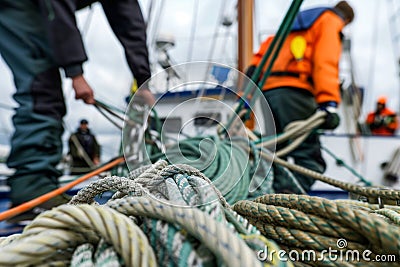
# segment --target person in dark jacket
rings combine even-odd
[[[77,131],[70,136],[68,144],[69,144],[69,156],[70,154],[72,159],[71,170],[71,174],[82,174],[87,172],[96,167],[100,162],[100,147],[97,141],[95,135],[91,131],[88,126],[88,122],[86,119],[82,119],[78,128]]]
[[[71,79],[76,99],[81,99],[87,104],[95,104],[93,91],[84,76],[82,64],[88,60],[79,30],[76,23],[75,11],[98,1],[72,0],[1,0],[0,5],[0,54],[12,71],[16,88],[16,92],[13,97],[19,106],[16,110],[13,120],[15,131],[11,140],[12,148],[7,162],[8,168],[14,168],[15,172],[7,181],[11,189],[10,198],[13,206],[18,205],[57,188],[58,184],[57,179],[62,174],[56,167],[62,156],[62,144],[61,137],[63,133],[62,119],[66,113],[66,108],[63,95],[59,68],[63,69],[66,77]],[[137,0],[102,0],[101,3],[105,14],[114,33],[123,46],[128,64],[139,86],[150,77],[150,72],[146,42],[146,28],[139,4]],[[63,195],[48,202],[43,208],[50,208],[67,201]],[[142,94],[151,105],[155,99],[149,90],[142,90],[137,93]]]

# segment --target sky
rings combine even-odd
[[[236,39],[235,8],[236,0],[159,0],[153,2],[152,16],[150,17],[148,39],[152,62],[156,63],[157,55],[154,51],[154,41],[161,36],[175,39],[175,46],[169,50],[169,54],[174,63],[210,60],[225,64],[234,64],[236,56]],[[352,54],[356,83],[365,88],[365,100],[361,117],[363,119],[368,111],[374,108],[374,101],[382,94],[389,96],[388,106],[399,112],[399,104],[400,89],[398,71],[394,54],[399,52],[394,49],[391,37],[394,33],[390,31],[389,18],[394,8],[389,0],[349,0],[356,13],[355,21],[344,31],[352,40]],[[127,66],[122,48],[110,30],[100,5],[95,4],[91,10],[87,9],[78,12],[77,17],[84,41],[89,60],[84,66],[85,76],[95,91],[96,98],[110,104],[123,108],[125,97],[128,93],[132,78]],[[64,139],[75,130],[80,119],[85,118],[89,120],[89,125],[99,137],[99,141],[104,144],[104,154],[115,154],[118,148],[113,142],[120,131],[100,115],[94,107],[85,105],[82,101],[75,101],[70,80],[64,79],[64,90],[68,111],[64,121],[66,131]],[[287,0],[256,0],[254,51],[256,51],[261,40],[277,29],[291,2]],[[0,89],[2,93],[0,100],[0,144],[7,144],[12,128],[11,118],[13,111],[6,108],[17,106],[11,97],[15,91],[10,71],[0,57]],[[332,5],[337,1],[305,0],[301,8],[323,5]],[[148,20],[150,0],[140,0],[144,15]],[[220,26],[222,18],[234,21],[231,27]],[[155,63],[153,74],[161,70]]]

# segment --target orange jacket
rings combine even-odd
[[[366,120],[366,124],[370,127],[371,131],[372,134],[381,135],[393,135],[398,128],[398,120],[397,116],[395,112],[387,108],[385,108],[378,114],[374,112],[369,113]]]
[[[267,90],[280,87],[294,87],[309,90],[315,96],[317,103],[332,101],[340,103],[339,74],[339,63],[341,51],[341,45],[340,34],[345,24],[342,18],[332,11],[328,10],[320,15],[309,29],[290,33],[285,41],[270,73],[283,72],[297,73],[299,77],[285,76],[279,76],[270,75],[263,87],[263,90]],[[297,36],[303,36],[307,44],[303,59],[301,61],[297,61],[290,50],[290,46],[292,39]],[[273,35],[263,42],[259,50],[254,56],[251,65],[257,66],[268,49],[273,37]],[[311,77],[312,83],[309,82]]]

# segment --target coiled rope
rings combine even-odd
[[[67,205],[63,205],[52,210],[44,213],[36,218],[32,223],[25,228],[21,236],[8,245],[1,248],[0,266],[28,265],[38,263],[65,260],[71,256],[68,250],[86,242],[97,243],[100,235],[108,243],[112,245],[127,266],[156,266],[156,262],[153,250],[149,249],[149,245],[147,239],[137,225],[127,217],[107,207],[92,206],[85,204],[79,206]],[[65,250],[62,254],[58,250]]]
[[[257,176],[257,166],[262,164],[254,146],[246,140],[241,140],[237,138],[230,141],[226,141],[213,137],[202,138],[198,137],[195,138],[188,138],[169,148],[165,154],[161,154],[153,155],[152,158],[157,160],[161,159],[166,160],[173,164],[186,164],[200,170],[205,176],[210,178],[214,186],[220,191],[228,203],[232,204],[239,200],[262,195],[264,193],[272,192],[272,176],[267,176],[267,169],[261,176]],[[256,192],[249,193],[249,187],[252,179],[256,179],[261,180]],[[249,152],[242,148],[248,146]]]
[[[364,203],[345,201],[333,201],[321,198],[299,195],[292,195],[277,194],[263,196],[251,201],[245,200],[237,202],[233,207],[235,211],[242,215],[258,228],[265,236],[278,242],[281,247],[285,248],[287,252],[294,251],[301,253],[308,250],[316,251],[320,261],[311,258],[303,259],[303,263],[319,266],[365,266],[370,265],[374,267],[376,263],[355,260],[351,262],[335,261],[339,258],[323,255],[322,251],[332,248],[337,252],[341,249],[355,251],[362,253],[367,250],[372,251],[371,258],[375,255],[396,255],[397,261],[397,265],[399,261],[400,240],[399,213],[400,209],[396,207],[377,210],[375,206]],[[345,247],[338,247],[338,240],[343,240],[345,238]]]
[[[274,242],[263,237],[257,229],[241,216],[233,211],[220,193],[203,174],[196,169],[186,165],[169,165],[164,161],[160,161],[155,164],[135,169],[128,178],[120,177],[107,177],[92,184],[79,192],[71,202],[78,205],[63,205],[41,214],[20,234],[0,240],[0,262],[0,266],[23,266],[43,264],[49,266],[156,266],[259,266],[263,263],[258,260],[256,252],[267,246],[278,250]],[[100,205],[93,200],[94,196],[110,190],[116,192],[111,200],[104,205]],[[276,256],[264,264],[287,266],[292,264],[279,262]],[[81,204],[85,202],[93,204]]]

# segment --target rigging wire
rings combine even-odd
[[[371,60],[369,64],[367,87],[368,88],[372,88],[373,86],[374,80],[375,82],[374,68],[376,64],[376,54],[378,42],[378,23],[380,15],[380,5],[377,0],[375,3],[375,8],[373,9],[374,17],[374,27],[373,32],[371,37],[373,46],[372,45],[372,50],[370,54],[372,55]],[[372,103],[372,99],[373,95],[371,94],[366,93],[367,103]],[[368,155],[369,147],[369,142],[367,142],[364,146],[364,150],[366,155]],[[363,164],[362,167],[361,173],[366,173],[367,169],[367,164]]]
[[[147,20],[145,21],[146,29],[148,29],[150,19],[151,19],[153,13],[154,7],[153,2],[154,1],[150,0],[147,8],[148,12]]]
[[[196,38],[197,22],[199,6],[199,0],[194,0],[193,9],[193,15],[191,29],[189,41],[189,46],[187,60],[189,62],[192,60],[194,47],[194,43]]]
[[[399,49],[400,41],[399,36],[400,38],[400,29],[398,25],[400,18],[399,11],[400,13],[400,6],[394,3],[398,3],[398,1],[392,0],[387,0],[387,14],[389,10],[388,8],[389,4],[389,1],[392,5],[391,11],[392,10],[393,11],[393,15],[392,16],[388,16],[389,18],[389,27],[391,32],[392,38],[392,51],[396,61],[396,67],[395,65],[396,70],[399,76],[400,74],[400,53]],[[398,104],[397,111],[400,112],[400,95],[398,95]],[[397,79],[397,87],[399,84],[399,79]]]
[[[378,1],[375,1],[375,6],[373,10],[374,16],[374,24],[373,22],[374,28],[371,37],[372,49],[370,53],[371,57],[370,64],[369,62],[368,78],[367,85],[371,92],[371,88],[373,88],[375,80],[375,72],[374,70],[376,66],[377,49],[378,43],[379,38],[377,38],[379,33],[379,24],[378,24],[380,16],[380,5]],[[365,94],[368,95],[368,99],[367,103],[373,103],[373,98],[372,100],[373,95],[371,94]]]
[[[208,57],[206,62],[208,62],[206,70],[204,74],[203,85],[207,84],[207,80],[211,69],[213,53],[215,49],[219,32],[220,26],[224,12],[226,8],[226,5],[227,1],[225,0],[221,3],[219,14],[217,18],[217,22],[216,25],[212,39],[213,40],[211,44]],[[201,99],[204,95],[206,89],[205,86],[201,86],[201,87],[198,94],[197,93],[197,98],[194,104],[194,109],[197,110],[199,109],[199,104],[200,106]]]
[[[149,38],[148,39],[148,43],[149,49],[150,47],[149,52],[158,50],[156,48],[156,40],[159,34],[159,25],[164,13],[163,12],[165,3],[168,1],[166,0],[162,1],[159,1],[160,3],[155,12],[153,12],[154,16],[154,19],[150,17],[149,18],[147,34]],[[157,60],[154,58],[157,56],[152,53],[150,53],[151,65],[153,66],[157,65],[155,63]]]
[[[233,35],[232,29],[233,21],[229,21],[230,18],[227,18],[228,21],[226,25],[225,21],[225,18],[223,18],[224,21],[222,22],[225,30],[225,33],[222,38],[222,44],[225,44],[220,46],[220,53],[217,54],[221,57],[218,61],[215,57],[214,60],[214,61],[219,62],[223,62],[223,60],[225,64],[230,65],[230,61],[228,56],[227,55],[229,49],[227,49],[230,37]],[[237,56],[235,52],[235,49],[232,49],[233,54],[232,55],[233,58],[236,58]],[[228,14],[232,16],[236,15],[237,14],[231,15],[233,14]]]
[[[106,119],[120,130],[124,129],[123,128],[123,127],[116,122],[107,114],[97,105],[95,105],[95,107]]]
[[[92,6],[93,5],[89,5],[89,9],[88,14],[86,17],[84,24],[82,28],[82,36],[85,37],[88,35],[89,28],[92,21],[94,10]]]
[[[211,62],[212,60],[216,45],[219,33],[220,25],[221,21],[222,21],[221,19],[223,16],[226,6],[227,1],[225,0],[221,3],[219,14],[217,18],[217,22],[216,25],[212,39],[213,40],[210,47],[209,53],[207,59],[208,62]]]
[[[88,7],[88,12],[84,21],[81,29],[81,33],[82,39],[86,41],[86,38],[88,34],[93,17],[94,11],[94,7],[93,9],[92,4],[91,3]],[[73,132],[72,127],[66,120],[63,120],[63,126],[65,130],[64,134],[71,135],[72,135]],[[65,97],[65,101],[70,103],[71,96],[74,92],[74,90],[71,82],[71,85],[67,87],[69,88],[69,89]]]
[[[154,18],[153,20],[150,16],[148,19],[148,32],[149,40],[148,38],[149,46],[155,46],[155,40],[158,35],[160,22],[163,16],[163,12],[165,2],[168,2],[165,0],[163,1],[159,1],[160,3],[161,4],[157,7],[155,12],[152,12],[153,15],[154,13]]]

